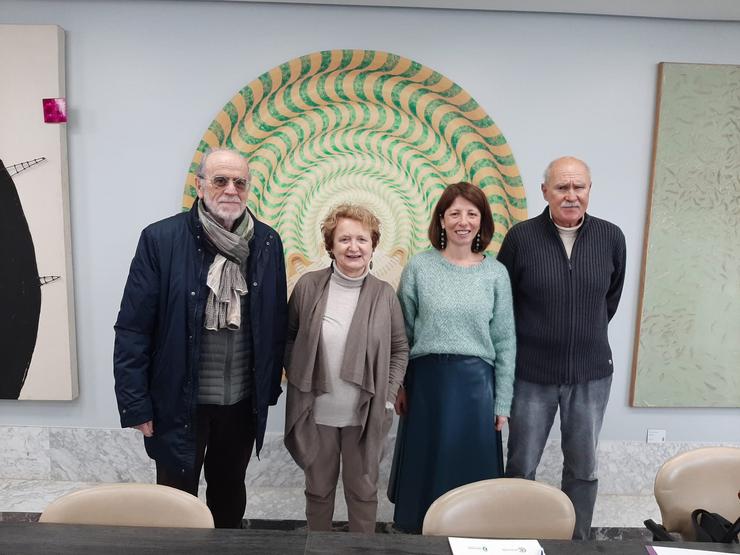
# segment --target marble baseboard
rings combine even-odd
[[[49,428],[35,427],[6,427],[0,427],[0,438],[2,438],[2,449],[0,449],[0,478],[19,479],[31,479],[50,480],[50,474],[51,458],[49,442]]]
[[[141,436],[138,432],[128,429],[104,429],[48,427],[0,426],[0,435],[3,447],[0,451],[0,479],[17,480],[39,480],[87,483],[102,482],[153,482],[155,475],[154,464],[145,453]],[[676,454],[710,444],[695,442],[668,442],[661,444],[648,444],[637,441],[618,441],[609,440],[601,442],[599,449],[599,491],[601,495],[643,496],[652,494],[654,476],[662,463]],[[268,432],[258,460],[255,456],[248,466],[246,481],[250,488],[303,488],[303,473],[292,460],[282,442],[282,434]],[[559,440],[549,440],[545,449],[537,476],[538,480],[558,486],[562,467],[562,457]],[[384,490],[388,482],[394,438],[389,437],[385,445],[385,454],[380,469],[380,491]]]
[[[153,482],[155,475],[154,464],[145,453],[141,434],[131,429],[62,428],[58,427],[10,427],[0,426],[0,436],[3,448],[0,452],[0,478],[27,480],[38,480],[88,482]]]
[[[35,522],[39,521],[40,513],[30,512],[0,512],[0,522],[12,522],[16,523]]]
[[[96,483],[84,482],[35,480],[14,480],[0,479],[0,510],[7,512],[27,513],[40,512],[50,503],[59,497],[75,491],[96,485]]]

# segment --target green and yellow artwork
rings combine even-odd
[[[250,209],[261,219],[278,230],[284,242],[289,290],[303,273],[327,266],[329,259],[322,242],[319,224],[332,207],[346,201],[369,207],[381,220],[381,240],[374,257],[374,274],[396,286],[404,264],[413,253],[430,248],[426,235],[431,212],[445,185],[466,180],[482,188],[489,200],[497,228],[490,248],[495,254],[510,226],[527,218],[525,192],[515,160],[504,136],[486,112],[461,87],[439,73],[412,60],[394,54],[370,50],[330,50],[301,56],[266,72],[240,90],[215,117],[197,146],[186,181],[182,208],[189,209],[195,198],[195,173],[205,150],[223,146],[238,149],[248,159],[251,171]]]

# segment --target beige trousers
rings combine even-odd
[[[317,457],[313,463],[305,469],[306,487],[306,514],[309,531],[327,531],[331,530],[335,501],[335,493],[338,480],[341,454],[342,476],[346,503],[348,508],[349,532],[374,533],[377,513],[377,495],[378,465],[371,469],[371,475],[362,473],[362,464],[358,447],[362,427],[356,426],[340,428],[328,426],[318,425],[320,443]]]

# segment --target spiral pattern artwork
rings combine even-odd
[[[303,272],[327,266],[328,260],[318,225],[331,208],[342,201],[368,206],[381,220],[381,240],[374,257],[374,274],[396,285],[402,268],[409,256],[430,246],[426,235],[430,214],[446,184],[466,180],[478,186],[487,194],[497,227],[490,249],[496,252],[508,228],[527,217],[525,192],[515,161],[506,140],[489,116],[462,88],[432,69],[398,55],[370,50],[329,50],[302,56],[272,69],[240,90],[217,115],[199,143],[186,180],[183,208],[188,209],[196,198],[195,173],[205,149],[224,146],[240,150],[250,162],[251,176],[249,207],[258,217],[278,230],[284,242],[289,289]]]

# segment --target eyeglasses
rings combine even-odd
[[[247,186],[248,182],[247,178],[241,177],[230,177],[217,175],[210,178],[206,178],[206,177],[202,175],[198,177],[208,180],[215,188],[221,189],[228,187],[229,182],[233,182],[235,188],[239,190],[245,190]]]

